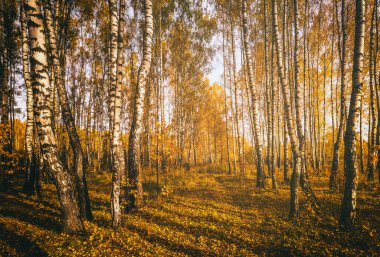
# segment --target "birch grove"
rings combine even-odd
[[[379,36],[379,0],[257,0],[164,1],[108,0],[49,1],[45,0],[0,0],[0,232],[0,255],[93,255],[106,256],[145,255],[151,256],[206,255],[248,256],[253,255],[364,255],[373,256],[377,254],[380,228],[377,213],[380,177]]]

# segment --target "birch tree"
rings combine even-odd
[[[84,231],[84,227],[82,222],[77,199],[75,195],[75,188],[67,168],[63,166],[58,157],[57,139],[52,129],[52,121],[51,112],[48,102],[51,96],[51,89],[49,83],[49,77],[47,71],[47,61],[46,42],[44,34],[44,28],[40,2],[33,0],[26,1],[25,9],[28,10],[28,24],[30,44],[31,81],[33,90],[34,112],[43,159],[51,174],[55,181],[61,206],[63,217],[63,231],[70,234],[76,234]]]
[[[57,49],[57,33],[56,28],[53,24],[53,17],[49,1],[44,0],[43,2],[45,18],[47,29],[46,28],[47,36],[47,40],[53,64],[54,84],[57,88],[63,118],[69,137],[70,144],[73,151],[74,159],[74,172],[76,179],[76,184],[81,214],[84,218],[91,220],[93,218],[88,193],[86,178],[86,165],[83,151],[77,131],[67,95],[64,81],[62,77],[62,68]],[[51,92],[54,92],[53,88]]]
[[[318,206],[316,197],[313,191],[308,184],[303,173],[301,173],[302,157],[300,150],[303,141],[297,138],[296,129],[294,126],[294,119],[291,108],[290,94],[290,90],[288,82],[284,73],[282,45],[280,41],[278,26],[277,4],[275,0],[272,0],[272,18],[273,34],[272,39],[275,43],[278,71],[278,75],[282,88],[282,92],[284,104],[284,108],[286,117],[287,129],[291,144],[294,161],[294,168],[291,179],[291,188],[290,217],[298,217],[299,213],[298,186],[301,178],[301,186],[308,199],[315,208]]]
[[[145,93],[145,88],[147,84],[147,79],[150,68],[152,56],[153,19],[152,10],[152,0],[145,0],[145,20],[143,36],[143,54],[141,63],[138,71],[137,86],[136,84],[135,94],[133,102],[132,119],[129,137],[128,162],[128,175],[130,187],[128,192],[129,204],[128,209],[139,209],[143,204],[143,194],[142,181],[141,166],[139,158],[139,142],[141,130],[141,123],[144,109],[143,105]]]
[[[39,187],[36,187],[37,178],[36,177],[37,170],[36,169],[36,159],[34,145],[34,124],[33,101],[33,94],[31,82],[29,60],[29,56],[28,33],[27,26],[26,13],[23,2],[20,0],[20,23],[21,27],[22,49],[22,56],[23,72],[24,80],[26,88],[26,104],[27,118],[26,123],[25,138],[27,169],[27,173],[25,179],[23,191],[32,196],[37,188],[37,192]]]
[[[281,44],[279,40],[278,23],[277,18],[277,8],[276,1],[272,0],[272,20],[273,32],[272,39],[275,43],[276,52],[278,69],[278,74],[282,90],[286,120],[287,129],[291,144],[291,147],[294,160],[294,168],[291,177],[291,188],[290,211],[290,217],[299,217],[299,196],[298,191],[299,181],[301,170],[301,155],[299,149],[300,144],[296,134],[296,130],[291,109],[290,94],[289,95],[290,90],[286,78],[283,73],[282,49]]]
[[[121,99],[122,77],[122,67],[123,37],[124,23],[125,1],[121,0],[119,2],[119,16],[117,12],[116,0],[109,0],[111,32],[110,53],[110,90],[111,88],[110,95],[111,100],[110,113],[112,113],[110,122],[112,138],[111,142],[112,160],[111,162],[112,178],[111,207],[112,219],[112,226],[115,228],[119,226],[121,221],[121,212],[119,199],[120,197],[120,186],[123,167],[123,155],[121,147],[120,119],[121,117]]]
[[[376,60],[377,54],[375,42],[376,30],[375,25],[377,14],[377,4],[378,0],[375,0],[373,9],[372,14],[370,28],[369,61],[369,78],[370,100],[369,106],[370,108],[369,117],[371,126],[369,126],[369,134],[368,139],[369,148],[367,169],[368,175],[367,179],[371,181],[374,180],[375,169],[376,163],[376,151],[375,147],[376,143],[376,133],[377,119],[380,118],[376,114],[375,100],[376,96],[375,94],[376,86]]]
[[[339,34],[339,24],[337,24],[338,28],[338,37],[339,41],[338,46],[338,50],[340,59],[341,85],[341,97],[340,101],[341,103],[339,124],[337,138],[334,145],[332,166],[331,170],[330,181],[330,189],[333,190],[336,186],[336,178],[338,170],[339,164],[339,151],[342,139],[343,139],[344,131],[346,124],[347,116],[347,112],[345,91],[346,85],[345,86],[346,68],[346,44],[347,40],[346,23],[346,14],[345,10],[346,10],[345,0],[341,0],[341,31]],[[338,20],[338,13],[335,18]],[[336,6],[337,13],[338,11]]]
[[[254,138],[256,154],[257,155],[256,160],[257,177],[256,186],[260,188],[264,186],[264,176],[262,147],[261,140],[259,123],[258,118],[258,105],[257,94],[256,89],[254,85],[253,70],[251,49],[249,43],[248,37],[247,6],[247,0],[243,0],[242,5],[242,15],[243,37],[243,45],[245,53],[246,69],[248,73],[248,81],[250,92],[252,108],[252,116],[254,131]]]
[[[306,165],[305,155],[304,151],[305,145],[305,139],[304,132],[301,119],[301,89],[299,81],[299,65],[298,54],[299,50],[298,45],[298,37],[299,33],[298,24],[298,0],[293,1],[294,6],[293,11],[294,9],[294,68],[295,100],[295,104],[296,122],[297,132],[299,143],[299,149],[301,156],[302,166]]]
[[[344,195],[342,203],[342,209],[340,219],[341,226],[346,227],[352,227],[355,225],[356,215],[356,206],[357,194],[358,176],[357,151],[356,147],[358,138],[357,125],[360,112],[360,105],[363,88],[363,75],[364,53],[365,27],[365,0],[355,0],[355,7],[356,11],[355,18],[355,26],[354,49],[352,79],[352,90],[346,131],[344,138],[345,149],[344,153],[345,169],[344,167],[346,181],[345,182]]]

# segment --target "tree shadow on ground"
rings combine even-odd
[[[191,235],[198,235],[213,240],[217,240],[226,244],[224,245],[235,245],[238,249],[251,251],[251,253],[260,255],[264,253],[268,256],[287,256],[300,254],[287,247],[277,244],[255,244],[241,237],[230,234],[228,231],[234,229],[234,224],[219,221],[214,223],[216,228],[223,228],[223,232],[219,229],[213,229],[198,225],[200,224],[196,218],[189,216],[193,220],[193,224],[182,224],[171,219],[146,212],[141,212],[137,215],[142,218],[147,222],[156,224],[160,226],[167,227],[171,230],[176,230]],[[181,250],[179,252],[195,256],[206,255],[217,255],[220,253],[210,252],[205,249],[206,251],[192,247],[180,245],[173,245],[173,243],[156,235],[148,234],[148,232],[142,229],[139,229],[146,232],[141,234],[145,239],[147,235],[156,239],[159,238],[159,240],[153,240],[152,243],[161,243],[164,239],[164,246],[171,251],[176,251]],[[129,224],[128,229],[134,226]],[[172,247],[168,248],[167,243]],[[177,215],[179,214],[171,213],[173,215]],[[181,217],[185,218],[186,214]],[[214,222],[210,221],[208,222],[212,223]]]
[[[186,255],[195,256],[201,256],[205,254],[200,250],[196,248],[179,244],[175,244],[167,239],[164,238],[154,234],[149,233],[146,229],[138,227],[132,224],[129,224],[125,227],[129,230],[137,233],[142,238],[153,244],[158,244],[169,250],[173,252],[181,253]]]
[[[6,197],[6,194],[1,196],[4,200],[4,205],[0,206],[0,215],[6,217],[13,218],[26,223],[40,227],[40,228],[50,230],[56,232],[60,232],[60,216],[59,212],[52,211],[42,207],[37,209],[34,205],[25,202],[18,198],[14,198]]]
[[[241,177],[243,178],[233,177],[219,176],[214,179],[221,185],[221,186],[225,188],[232,200],[231,204],[244,210],[255,209],[262,209],[270,206],[273,211],[277,212],[282,213],[284,209],[288,204],[288,198],[280,198],[276,196],[276,191],[264,189],[256,189],[254,179],[247,178]],[[266,197],[262,197],[262,193],[269,193]],[[237,187],[237,183],[242,185]]]
[[[0,223],[0,241],[1,241],[5,242],[8,246],[16,251],[18,256],[48,256],[48,254],[41,249],[37,244],[29,239],[25,236],[16,234],[12,231],[7,229],[4,225]],[[5,252],[3,253],[2,251],[6,251],[6,249],[1,249],[3,250],[0,250],[0,255],[4,255],[5,256],[9,255],[9,256],[13,253]]]

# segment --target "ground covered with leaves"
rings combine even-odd
[[[87,235],[73,236],[60,233],[60,219],[58,202],[53,184],[43,184],[43,194],[42,199],[24,196],[16,184],[9,193],[0,193],[0,256],[185,256],[220,256],[283,256],[287,255],[306,256],[327,256],[334,255],[357,256],[375,256],[380,254],[380,191],[378,186],[361,185],[358,195],[358,223],[355,229],[350,231],[339,230],[338,221],[342,192],[330,193],[328,189],[327,173],[320,177],[312,177],[311,181],[320,202],[320,210],[316,213],[312,210],[303,196],[301,198],[301,216],[297,222],[288,220],[289,186],[279,185],[278,190],[255,188],[255,180],[253,176],[242,177],[219,174],[197,173],[193,172],[168,178],[158,198],[155,189],[153,178],[146,178],[146,205],[141,211],[123,215],[123,227],[115,230],[110,227],[111,219],[109,208],[111,175],[107,173],[89,176],[89,188],[95,217],[94,221],[85,223]]]

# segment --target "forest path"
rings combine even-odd
[[[18,193],[18,187],[11,193],[0,193],[0,256],[45,256],[46,254],[56,256],[124,256],[128,255],[145,256],[171,256],[230,255],[237,256],[332,255],[376,255],[380,249],[378,233],[380,224],[378,199],[379,193],[378,188],[371,191],[359,191],[359,224],[356,231],[350,232],[338,231],[337,220],[341,194],[328,194],[326,181],[314,181],[316,191],[321,202],[325,219],[318,219],[308,208],[302,196],[301,201],[301,218],[299,223],[288,222],[289,187],[279,185],[278,190],[255,188],[255,180],[253,176],[241,177],[222,174],[188,173],[168,178],[160,196],[157,200],[154,183],[154,177],[146,177],[146,206],[138,212],[123,215],[123,226],[117,230],[110,229],[111,218],[109,213],[110,173],[89,176],[89,187],[94,211],[95,221],[85,223],[88,236],[68,236],[60,233],[59,209],[53,185],[43,184],[43,201]]]

